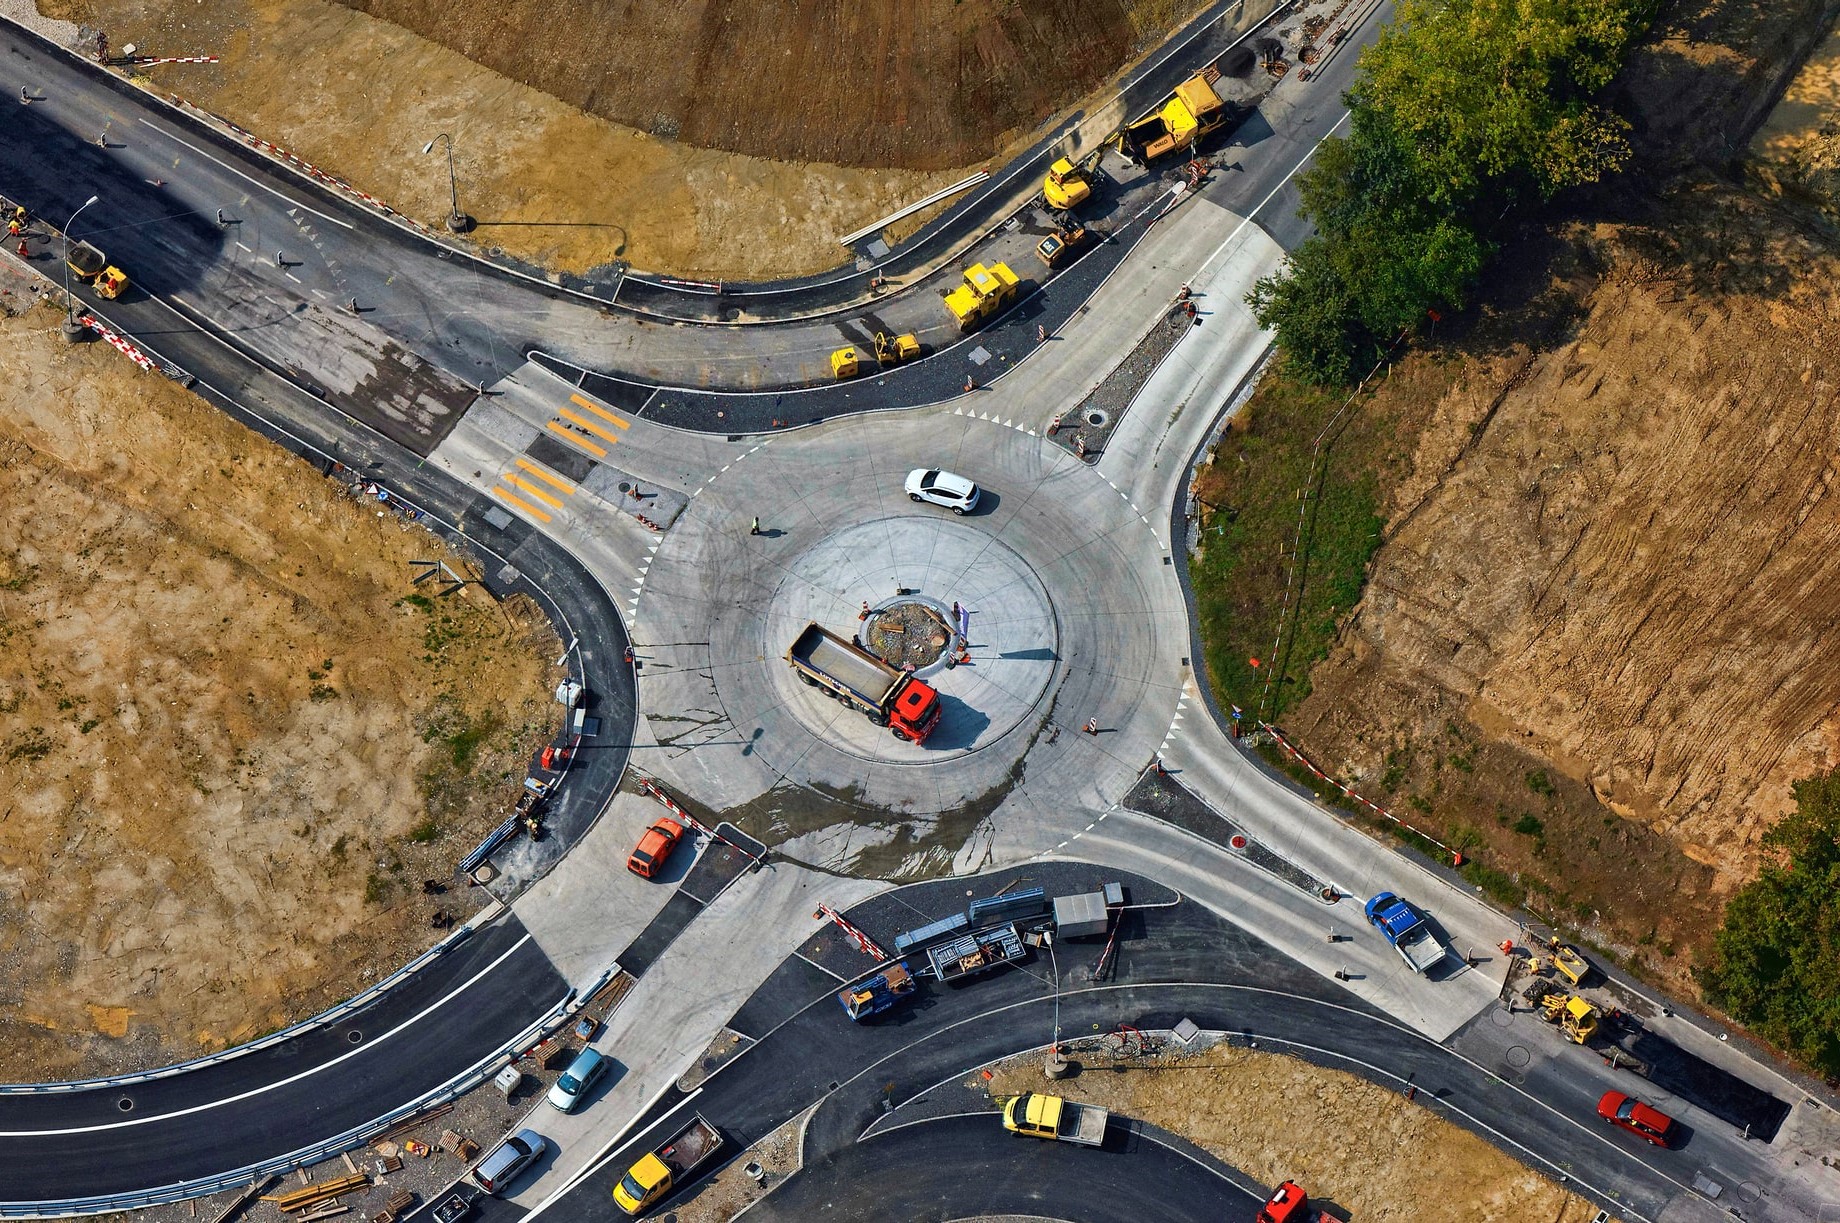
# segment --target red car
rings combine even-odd
[[[629,859],[628,869],[643,878],[654,878],[684,835],[685,828],[673,819],[661,817],[647,829]]]
[[[1660,1147],[1669,1147],[1675,1123],[1668,1116],[1632,1097],[1618,1091],[1609,1091],[1604,1094],[1598,1104],[1598,1115],[1610,1124],[1626,1130]]]

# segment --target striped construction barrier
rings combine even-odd
[[[1361,795],[1348,786],[1325,773],[1287,740],[1277,728],[1262,721],[1257,724],[1294,759],[1314,776],[1333,786],[1343,794],[1378,815],[1407,830],[1450,855],[1454,866],[1463,866],[1464,858],[1461,853],[1398,817],[1393,813]]]
[[[156,367],[155,362],[122,336],[109,329],[93,316],[86,313],[77,321],[83,326],[95,331],[109,344],[147,372],[153,372]]]

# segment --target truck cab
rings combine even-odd
[[[1003,1126],[1011,1132],[1044,1139],[1067,1141],[1090,1146],[1102,1146],[1109,1117],[1108,1110],[1065,1100],[1061,1097],[1034,1093],[1025,1093],[1007,1101],[1002,1110]]]

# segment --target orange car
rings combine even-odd
[[[629,859],[628,869],[643,878],[654,878],[684,835],[685,828],[673,819],[662,817],[647,829]]]

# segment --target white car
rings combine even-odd
[[[908,474],[904,489],[914,502],[929,502],[949,508],[956,514],[962,515],[975,508],[979,501],[980,491],[977,485],[964,477],[939,469],[916,469]]]

